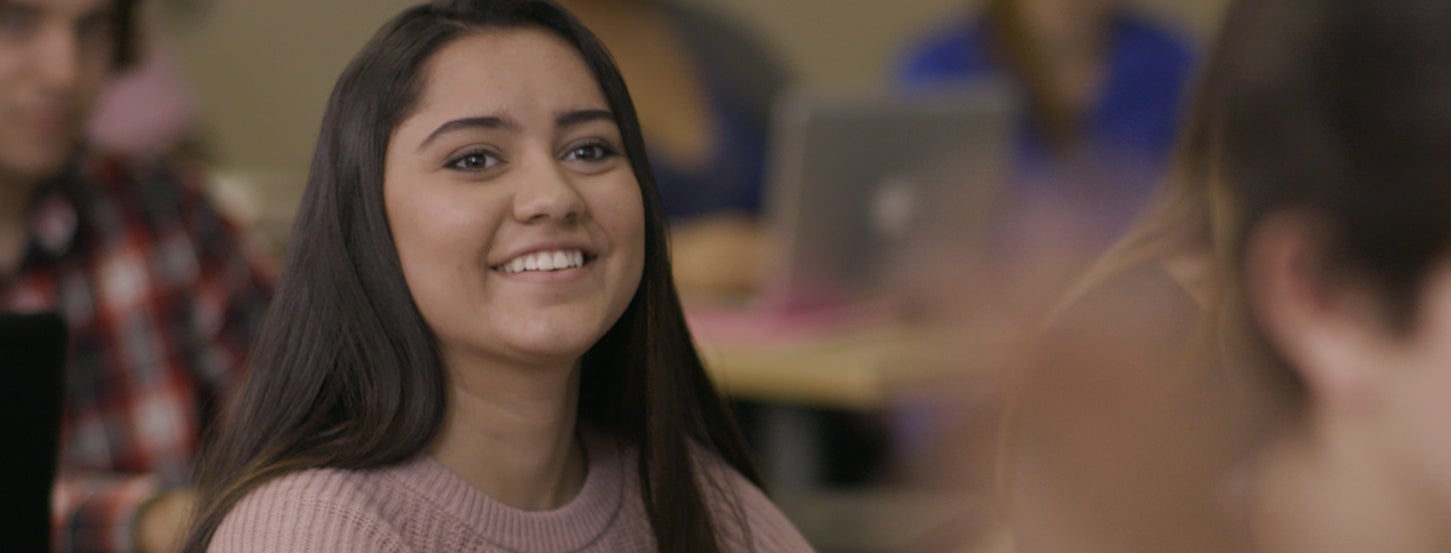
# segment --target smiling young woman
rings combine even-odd
[[[277,299],[255,350],[252,375],[200,473],[201,507],[187,551],[810,551],[810,547],[758,489],[758,478],[733,422],[713,389],[691,344],[671,278],[661,210],[631,102],[615,67],[595,37],[548,0],[437,1],[409,9],[385,26],[343,73],[330,101]]]

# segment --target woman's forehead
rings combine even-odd
[[[577,49],[558,34],[538,27],[494,28],[472,32],[450,42],[433,55],[426,67],[417,112],[432,108],[494,112],[539,109],[551,111],[562,109],[607,109],[607,103],[593,74]]]

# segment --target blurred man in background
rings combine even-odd
[[[81,142],[91,109],[109,78],[135,61],[137,0],[0,0],[0,311],[60,313],[70,330],[61,447],[61,468],[53,499],[56,548],[63,551],[165,551],[191,505],[185,486],[201,432],[239,376],[252,331],[264,312],[268,290],[234,227],[211,208],[196,174],[175,166],[136,163],[92,151]]]

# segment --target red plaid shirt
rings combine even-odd
[[[30,246],[17,274],[0,278],[0,311],[57,311],[67,320],[70,332],[60,453],[61,466],[54,496],[55,545],[58,551],[118,552],[135,550],[133,531],[138,508],[161,491],[186,485],[201,431],[238,379],[252,335],[264,312],[270,289],[237,229],[211,208],[197,180],[164,167],[142,170],[113,159],[90,159],[73,167],[68,175],[42,191],[30,214]]]

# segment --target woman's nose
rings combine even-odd
[[[578,191],[575,183],[567,171],[556,163],[539,163],[536,169],[522,179],[514,198],[514,215],[517,220],[528,223],[555,220],[566,220],[578,218],[585,211],[585,203]]]

